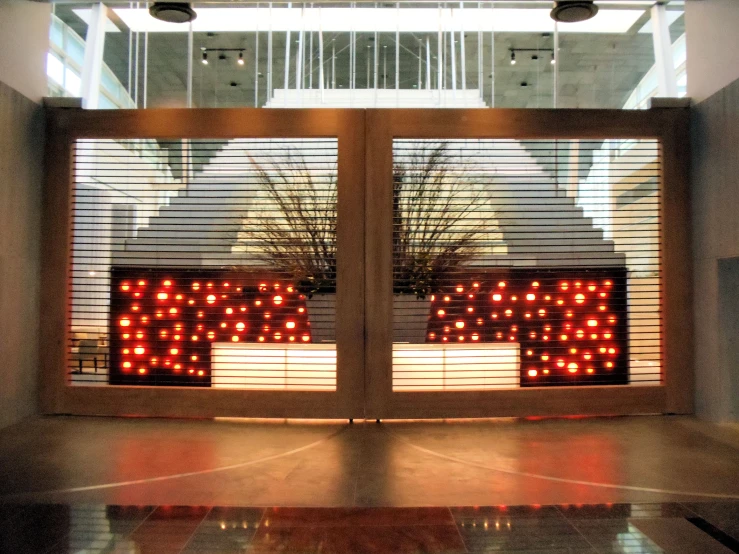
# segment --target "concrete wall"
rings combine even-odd
[[[46,95],[47,83],[45,71],[51,8],[49,3],[30,2],[26,0],[0,0],[0,81],[13,88],[28,98],[37,102]]]
[[[39,254],[42,168],[44,143],[43,112],[38,102],[46,92],[45,57],[48,46],[49,5],[13,0],[3,0],[0,4],[0,428],[37,412],[37,376],[39,281]]]
[[[725,265],[729,258],[739,257],[739,79],[695,107],[692,114],[692,146],[693,150],[692,185],[692,206],[695,298],[696,362],[696,408],[699,416],[716,421],[739,421],[739,398],[731,393],[739,374],[739,368],[732,361],[731,345],[726,343],[726,319],[739,318],[739,313],[727,315],[726,308],[734,304],[730,295],[739,296],[739,289],[733,290],[726,283],[732,279],[730,275],[720,279],[719,265]]]
[[[688,96],[699,103],[739,78],[739,0],[687,0],[686,5],[686,13]]]

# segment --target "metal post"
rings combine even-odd
[[[269,4],[269,17],[268,40],[267,49],[268,47],[267,58],[267,101],[269,102],[272,98],[272,84],[273,61],[273,47],[272,24],[272,1]]]
[[[461,85],[462,91],[466,91],[466,65],[465,42],[464,30],[463,7],[464,3],[460,1],[459,5],[460,7],[459,15],[458,19],[460,24],[459,27],[460,54],[461,68]]]
[[[672,52],[672,48],[668,21],[666,11],[665,2],[657,2],[651,9],[651,19],[653,30],[652,34],[654,47],[655,62],[658,78],[658,95],[664,97],[677,97],[677,81]]]
[[[558,88],[559,58],[559,37],[558,24],[559,23],[555,22],[554,35],[554,43],[553,47],[554,51],[553,53],[554,59],[553,86],[553,107],[556,108],[558,107]]]
[[[194,39],[192,27],[192,23],[189,23],[188,34],[188,54],[187,77],[187,91],[186,106],[192,109],[193,81],[194,45]]]
[[[92,6],[86,39],[80,89],[84,109],[94,109],[98,108],[105,36],[105,29],[107,21],[107,7],[100,2]]]
[[[430,43],[430,39],[428,35],[426,38],[426,89],[429,90],[431,89],[431,66]]]
[[[495,107],[495,20],[494,3],[491,2],[491,23],[492,21],[491,30],[491,103],[491,107]]]
[[[383,45],[383,59],[384,57],[383,64],[383,89],[387,89],[387,45]]]
[[[336,55],[335,38],[332,38],[332,48],[331,71],[331,88],[336,90]]]
[[[144,35],[144,60],[143,75],[144,79],[143,86],[143,108],[146,109],[147,107],[148,91],[148,45],[149,35],[147,30]]]
[[[290,57],[290,53],[291,47],[290,43],[291,39],[291,31],[289,28],[286,32],[285,55],[284,80],[284,102],[285,108],[287,105],[287,100],[289,85]],[[291,1],[288,5],[288,10],[292,10],[292,4]]]
[[[443,37],[442,22],[442,8],[440,3],[439,6],[439,23],[437,39],[437,86],[439,94],[439,102],[441,105],[443,76],[443,69],[442,65],[443,59],[443,54],[442,41]]]
[[[322,9],[323,8],[319,7],[319,32],[318,36],[319,40],[319,82],[320,98],[322,104],[324,101],[324,51],[323,39],[322,26]]]
[[[396,29],[395,52],[395,78],[396,100],[396,107],[398,102],[399,86],[399,62],[400,40],[400,4],[396,1]]]
[[[257,13],[257,25],[255,35],[255,53],[254,76],[254,108],[258,107],[259,75],[259,26],[258,26],[260,6],[258,2],[256,7]]]

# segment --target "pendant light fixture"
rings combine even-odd
[[[170,2],[154,2],[148,10],[151,16],[159,20],[170,23],[187,23],[197,19],[197,14],[192,8],[189,2]]]
[[[551,18],[557,22],[568,23],[582,22],[592,18],[598,13],[598,9],[593,0],[555,0],[553,8],[550,13]]]

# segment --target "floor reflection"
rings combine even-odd
[[[637,504],[391,508],[263,508],[184,506],[50,505],[0,505],[0,553],[90,553],[131,554],[260,553],[264,552],[317,553],[409,552],[440,553],[466,552],[611,553],[658,553],[666,550],[639,528],[640,522],[649,521],[652,530],[679,520],[690,522],[701,512],[707,517],[716,512],[715,503],[660,503],[656,504]],[[723,546],[696,527],[694,534],[705,546],[705,552],[731,552],[731,541],[739,540],[730,524],[723,531]],[[722,503],[723,513],[737,513],[739,503]],[[718,516],[711,525],[721,529],[722,518]]]

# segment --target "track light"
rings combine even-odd
[[[511,50],[511,54],[510,63],[511,65],[515,65],[516,63],[515,50]]]
[[[239,52],[237,63],[242,66],[244,65],[243,52]]]
[[[202,61],[203,65],[208,65],[207,52],[208,51],[203,50],[202,57]]]

